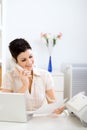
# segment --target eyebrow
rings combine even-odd
[[[27,58],[25,58],[20,58],[20,60],[23,60]]]

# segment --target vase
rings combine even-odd
[[[52,72],[52,58],[53,57],[49,56],[48,68],[48,71],[51,72]]]
[[[52,72],[52,57],[53,45],[52,39],[49,39],[48,50],[49,56],[48,69],[49,72]]]

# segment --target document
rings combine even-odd
[[[67,98],[65,99],[64,100],[60,102],[56,102],[49,104],[45,104],[33,113],[36,114],[42,114],[40,115],[44,114],[47,115],[52,114],[54,110],[62,107],[65,106],[65,102],[67,101]]]

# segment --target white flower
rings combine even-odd
[[[52,46],[55,46],[56,44],[57,39],[61,39],[62,35],[61,31],[60,33],[56,34],[58,35],[53,35],[49,33],[41,33],[41,37],[45,39],[46,43],[47,48],[51,42]]]

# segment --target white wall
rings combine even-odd
[[[48,52],[46,47],[42,42],[40,37],[40,33],[43,32],[48,32],[53,34],[57,34],[58,32],[62,32],[63,34],[62,40],[58,41],[58,44],[54,47],[52,55],[53,61],[53,68],[55,68],[60,69],[60,65],[64,62],[69,63],[87,63],[87,0],[7,0],[7,8],[6,27],[6,46],[8,46],[9,42],[15,38],[22,37],[29,41],[33,49],[35,55],[36,63],[39,67],[47,68],[48,60]],[[10,57],[9,52],[7,47],[7,59]]]

